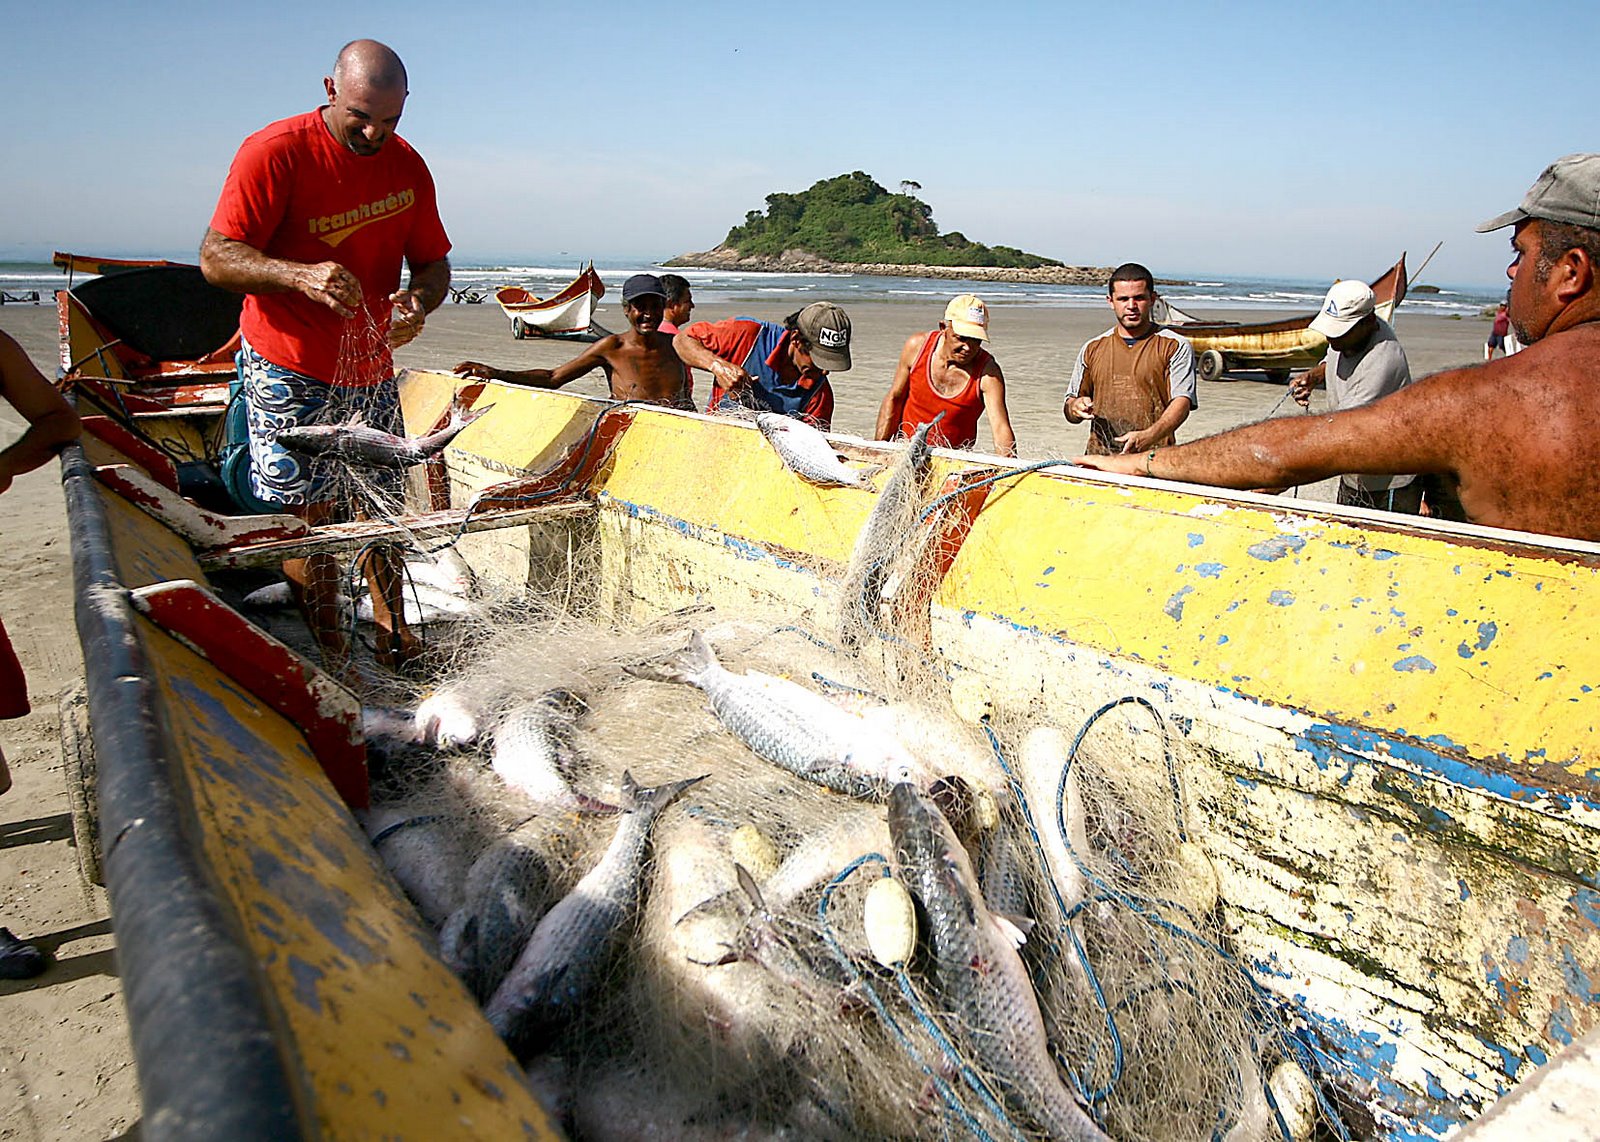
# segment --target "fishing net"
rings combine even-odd
[[[658,814],[643,863],[625,869],[637,907],[562,1027],[521,1050],[533,1084],[575,1137],[1019,1138],[1046,1136],[1011,1075],[982,1050],[961,1002],[931,983],[923,950],[882,963],[864,918],[879,881],[901,878],[881,801],[851,799],[762,759],[730,733],[698,688],[666,679],[656,664],[679,661],[692,634],[702,634],[723,667],[794,681],[905,743],[963,844],[987,908],[1028,933],[1019,953],[1055,1083],[1115,1139],[1291,1137],[1265,1077],[1311,1067],[1288,1022],[1232,956],[1218,913],[1216,871],[1187,828],[1188,797],[1161,711],[1139,697],[1109,703],[1081,724],[1058,724],[1041,705],[1001,705],[938,654],[927,613],[951,548],[993,473],[950,482],[922,464],[875,478],[886,516],[844,562],[817,559],[814,603],[767,609],[753,596],[735,612],[699,606],[663,613],[640,591],[620,607],[585,526],[537,525],[526,540],[537,584],[476,584],[468,614],[434,640],[433,675],[422,685],[396,683],[387,731],[374,716],[375,806],[365,823],[377,849],[453,962],[464,917],[483,907],[486,862],[509,842],[536,854],[538,911],[573,892],[622,829],[627,777],[647,788],[705,774]],[[560,795],[526,782],[531,756],[512,725],[538,727]],[[499,926],[503,948],[476,947],[472,955],[509,963],[528,931]],[[1034,1024],[1016,1011],[1018,1036]]]

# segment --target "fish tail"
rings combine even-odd
[[[643,787],[637,784],[630,771],[624,770],[622,782],[622,803],[625,809],[635,812],[644,809],[657,813],[684,791],[703,780],[710,775],[704,774],[652,787]]]
[[[675,682],[698,685],[708,672],[719,664],[709,644],[700,632],[694,631],[686,647],[659,660],[628,665],[623,668],[631,675],[649,680]]]

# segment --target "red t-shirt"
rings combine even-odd
[[[400,136],[392,136],[375,156],[358,156],[333,139],[318,110],[273,123],[245,139],[232,164],[210,225],[220,234],[245,243],[270,256],[311,264],[334,260],[351,271],[361,283],[365,305],[380,329],[386,332],[392,311],[386,298],[399,287],[402,263],[420,265],[446,257],[451,246],[438,215],[434,184],[423,160]],[[241,332],[255,350],[272,363],[328,382],[334,381],[344,320],[336,312],[296,292],[246,295],[240,322]]]

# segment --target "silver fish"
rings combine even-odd
[[[405,805],[377,806],[363,813],[361,822],[379,858],[431,928],[437,930],[461,904],[465,878],[470,865],[469,840],[462,835],[460,805],[445,805],[445,811],[427,811]]]
[[[893,559],[913,528],[925,478],[930,466],[931,450],[926,439],[933,422],[920,426],[909,442],[900,462],[893,468],[855,542],[841,586],[839,626],[841,641],[849,648],[858,646],[863,636],[878,627],[878,615],[885,584]]]
[[[402,583],[402,601],[405,619],[408,624],[450,623],[465,621],[474,615],[475,607],[468,599],[418,583]],[[370,594],[363,594],[357,599],[355,613],[358,622],[374,623],[374,604]]]
[[[570,893],[561,899],[539,922],[513,967],[484,1008],[490,1024],[523,1059],[568,1025],[602,980],[613,952],[624,939],[639,905],[644,860],[654,820],[673,799],[704,776],[642,789],[625,770],[622,784],[623,814],[606,852]]]
[[[756,423],[763,436],[773,448],[786,468],[808,482],[822,486],[863,487],[862,471],[845,465],[821,431],[798,419],[771,412],[756,413]]]
[[[896,785],[889,799],[888,821],[900,873],[921,906],[925,924],[930,982],[961,1045],[976,1059],[979,1071],[994,1078],[999,1094],[1025,1134],[1034,1129],[1053,1139],[1106,1141],[1107,1136],[1093,1123],[1061,1079],[1047,1043],[1045,1028],[1030,977],[1016,947],[1015,933],[989,911],[978,888],[970,858],[937,805],[910,785]]]
[[[721,666],[703,635],[694,631],[687,648],[664,662],[629,666],[629,672],[639,677],[690,684],[705,692],[719,721],[754,753],[808,781],[853,797],[881,800],[895,781],[926,780],[923,770],[897,740],[862,717],[793,682],[751,670],[739,676]]]
[[[464,903],[449,919],[440,935],[441,957],[459,973],[480,1003],[493,994],[550,904],[551,872],[544,853],[525,836],[514,834],[498,839],[476,859],[466,877]]]
[[[449,685],[430,694],[418,705],[414,716],[418,740],[448,749],[472,744],[487,730],[494,701],[499,695],[482,695],[461,685]]]
[[[359,411],[341,424],[298,426],[277,433],[277,442],[287,449],[308,456],[327,456],[340,458],[358,466],[385,468],[406,468],[426,460],[442,451],[463,429],[478,419],[494,406],[490,405],[470,411],[454,406],[448,425],[438,431],[418,438],[408,439],[367,425]]]
[[[495,729],[491,768],[510,786],[544,807],[575,810],[600,810],[612,808],[575,791],[568,779],[580,760],[574,737],[577,722],[588,709],[583,699],[570,690],[552,690],[537,699],[511,709]]]

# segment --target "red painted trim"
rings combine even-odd
[[[179,489],[175,464],[166,453],[132,432],[124,423],[110,416],[98,415],[86,415],[81,418],[84,431],[108,444],[141,466],[154,480],[176,493]]]

